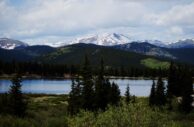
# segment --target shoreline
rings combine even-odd
[[[47,76],[33,75],[22,75],[22,78],[25,79],[61,79],[61,80],[65,79],[69,79],[73,78],[73,77],[69,75],[67,76]],[[106,78],[113,79],[140,79],[149,80],[154,78],[150,77],[141,77],[143,76],[139,77],[133,77],[123,76],[125,77],[119,76],[105,76]],[[6,73],[6,75],[4,74],[5,75],[0,75],[0,80],[3,79],[12,79],[14,76],[14,74],[7,75]],[[165,79],[167,79],[167,77],[162,78]],[[156,76],[155,80],[157,78]]]

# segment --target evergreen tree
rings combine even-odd
[[[105,109],[107,106],[109,102],[109,97],[110,85],[109,80],[104,77],[104,63],[102,58],[101,63],[101,65],[99,73],[95,82],[95,108],[97,109],[101,108],[99,109],[105,110]]]
[[[22,117],[25,115],[27,107],[27,104],[21,90],[21,82],[22,80],[20,76],[18,75],[16,76],[12,79],[12,85],[9,92],[10,98],[9,103],[10,101],[10,113],[17,116]]]
[[[155,105],[156,101],[156,95],[155,91],[156,93],[155,85],[155,81],[153,79],[153,84],[152,85],[150,94],[149,99],[149,105],[151,106]]]
[[[110,104],[114,105],[118,105],[120,101],[120,92],[119,88],[117,84],[113,82],[111,86],[110,99]]]
[[[93,110],[94,106],[94,84],[91,71],[90,64],[87,56],[85,56],[85,61],[83,66],[81,75],[82,77],[82,83],[81,81],[82,89],[82,93],[83,109],[92,110]]]
[[[157,82],[156,93],[156,97],[155,102],[156,100],[156,105],[161,106],[166,104],[166,102],[165,89],[164,84],[161,77],[159,77]]]
[[[167,96],[171,98],[173,96],[171,95],[175,93],[173,91],[175,86],[176,85],[174,81],[175,81],[175,76],[174,78],[175,74],[175,69],[174,64],[172,61],[170,64],[168,78],[167,92]]]
[[[76,83],[74,79],[72,79],[71,91],[69,95],[68,104],[68,111],[71,113],[69,114],[74,114],[78,113],[80,109],[82,106],[81,107],[82,101],[81,94],[81,90],[79,78],[77,78],[76,81]]]
[[[188,70],[186,69],[185,68],[183,75],[182,74],[183,79],[183,83],[184,87],[182,89],[182,99],[181,103],[179,107],[180,110],[186,113],[189,113],[192,109],[192,105],[193,99],[191,95],[193,94],[193,83],[192,76]]]
[[[125,98],[126,104],[129,104],[130,100],[131,102],[130,92],[130,88],[128,83],[125,94]]]

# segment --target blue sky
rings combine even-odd
[[[64,42],[80,36],[84,36],[90,34],[112,33],[113,32],[125,34],[134,39],[141,40],[150,40],[155,39],[163,41],[167,43],[187,38],[194,38],[194,0],[0,0],[0,37],[6,37],[21,40],[33,44],[41,44]]]

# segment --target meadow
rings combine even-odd
[[[2,114],[0,116],[0,127],[194,127],[194,111],[189,114],[185,114],[178,112],[176,108],[171,111],[167,111],[167,107],[153,108],[149,107],[148,101],[148,97],[140,97],[136,98],[135,102],[128,105],[124,103],[123,97],[119,106],[110,106],[104,111],[99,111],[93,112],[81,110],[78,114],[74,115],[69,115],[67,111],[68,101],[68,95],[55,95],[33,94],[24,95],[28,98],[28,107],[27,114],[24,118],[20,118],[8,115]],[[177,101],[175,99],[172,104],[177,105]]]

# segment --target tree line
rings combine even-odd
[[[19,73],[23,75],[38,74],[36,75],[44,76],[63,77],[65,73],[66,74],[73,75],[79,74],[79,73],[82,68],[82,66],[81,65],[77,65],[57,64],[48,63],[28,62],[18,62],[13,60],[12,62],[4,62],[0,61],[0,75],[3,74],[10,74]],[[134,77],[141,77],[139,76],[146,77],[155,77],[160,74],[164,77],[168,76],[167,75],[168,69],[159,69],[161,68],[156,69],[144,68],[128,67],[120,66],[122,67],[105,66],[104,64],[104,75],[107,76],[118,76],[125,77],[123,76]],[[98,71],[100,68],[100,63],[99,66],[92,66],[91,70],[93,75],[98,75]]]

